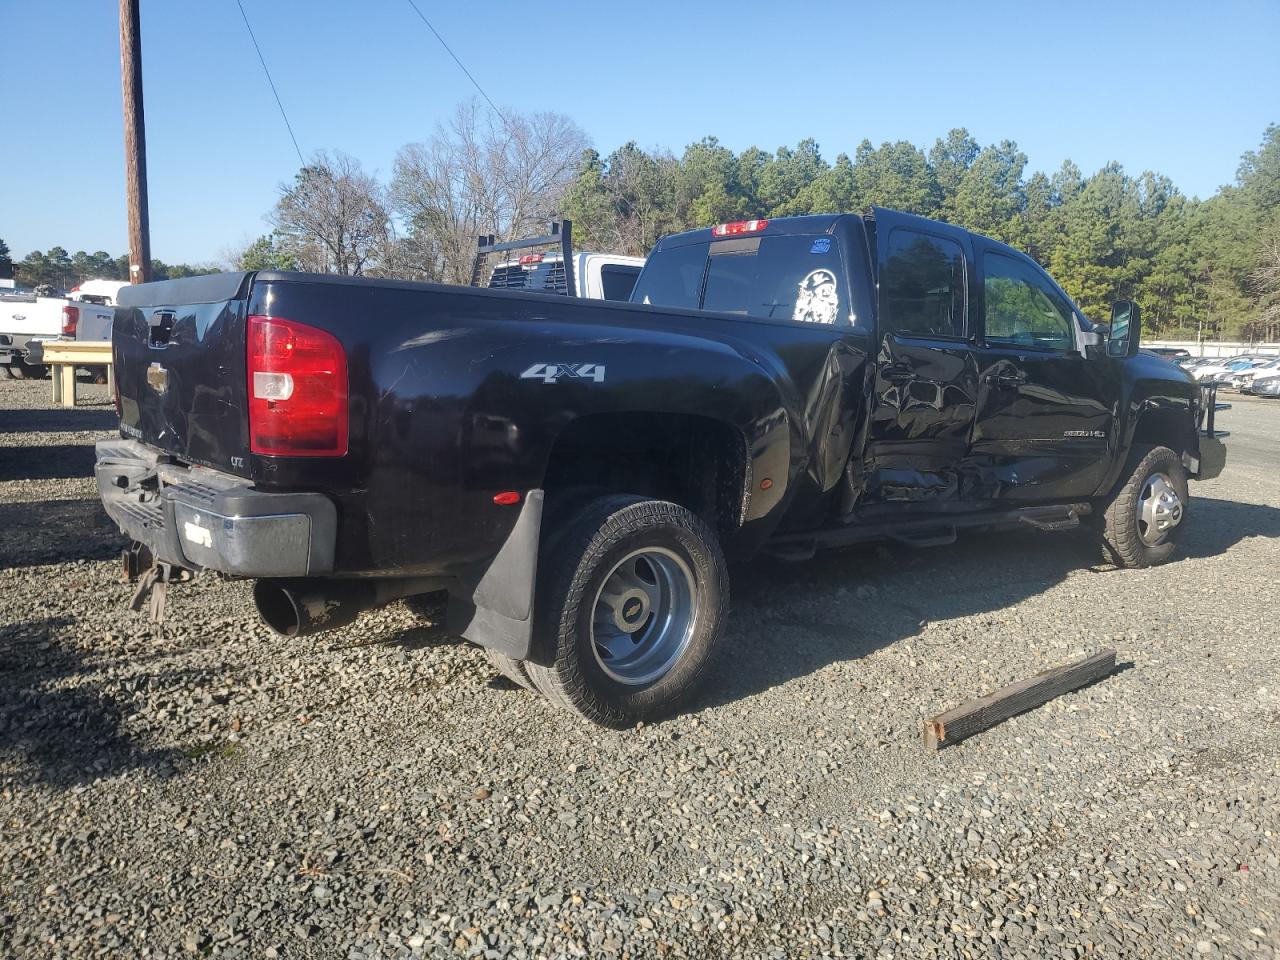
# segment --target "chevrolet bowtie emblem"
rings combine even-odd
[[[152,362],[149,367],[146,375],[148,384],[159,394],[165,394],[168,384],[168,373],[166,369],[158,363]]]

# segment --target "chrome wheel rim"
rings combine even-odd
[[[1147,478],[1139,495],[1137,506],[1138,532],[1143,543],[1149,546],[1159,544],[1181,522],[1183,515],[1183,505],[1167,474],[1156,472]]]
[[[618,562],[604,579],[594,601],[591,629],[592,650],[598,664],[605,674],[617,682],[633,686],[652,683],[668,673],[688,647],[695,628],[698,609],[695,578],[689,564],[675,552],[662,547],[647,547],[630,553]]]

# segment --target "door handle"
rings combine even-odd
[[[1027,382],[1026,374],[1022,373],[1015,374],[986,374],[983,379],[985,383],[998,387],[1009,388],[1015,388]]]

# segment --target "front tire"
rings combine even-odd
[[[1104,558],[1118,566],[1128,568],[1144,568],[1166,562],[1174,553],[1178,537],[1185,522],[1188,499],[1188,480],[1180,456],[1170,448],[1158,446],[1135,451],[1130,460],[1131,468],[1128,476],[1106,504],[1102,516],[1102,537]]]
[[[618,729],[671,714],[697,690],[712,662],[727,609],[729,590],[727,568],[714,534],[697,516],[677,504],[631,496],[608,496],[586,504],[540,561],[540,589],[534,638],[544,662],[527,661],[524,666],[535,686],[554,704],[598,724]]]

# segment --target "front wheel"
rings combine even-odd
[[[1128,476],[1106,504],[1102,516],[1102,535],[1104,558],[1118,566],[1129,568],[1142,568],[1162,563],[1171,558],[1186,515],[1188,496],[1187,475],[1180,456],[1170,448],[1158,446],[1135,452],[1130,461],[1131,468]]]
[[[618,728],[670,714],[696,692],[713,658],[728,603],[728,570],[714,534],[697,516],[677,504],[628,496],[608,496],[589,503],[569,523],[568,528],[541,561],[535,640],[543,656],[523,664],[534,684],[552,703],[602,725]]]

